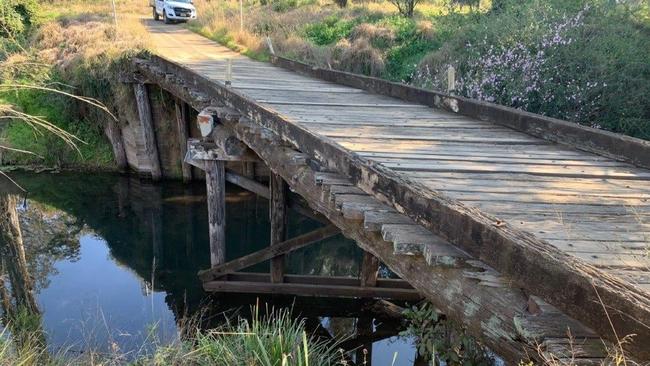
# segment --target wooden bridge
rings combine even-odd
[[[162,145],[154,133],[147,84],[154,84],[177,98],[178,129],[187,163],[204,169],[208,190],[213,268],[202,273],[206,290],[277,292],[370,296],[416,297],[413,288],[511,363],[549,353],[578,363],[595,364],[607,355],[603,345],[619,349],[618,343],[627,335],[635,335],[621,346],[637,360],[650,360],[650,143],[639,140],[482,102],[332,70],[319,69],[274,56],[273,63],[255,62],[179,27],[149,24],[157,55],[134,63],[133,78],[142,131],[137,158],[146,160],[153,179],[161,177],[159,150]],[[271,199],[271,248],[224,264],[224,185],[227,180]],[[282,254],[341,231],[366,251],[360,282],[344,279],[323,280],[283,275]],[[290,201],[286,186],[302,201],[295,205],[328,225],[302,237],[285,239],[286,210]],[[210,135],[203,139],[189,138],[190,110],[201,111]],[[271,258],[271,275],[241,275],[234,271]],[[380,260],[406,282],[377,279],[377,265]],[[270,186],[255,178],[254,164],[268,167]],[[244,163],[241,175],[226,169],[228,160]],[[184,178],[191,179],[190,165],[183,165]]]

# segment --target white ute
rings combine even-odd
[[[191,19],[196,19],[197,15],[196,10],[192,3],[192,0],[150,0],[150,5],[153,10],[153,16],[154,20],[158,20],[162,17],[165,23],[169,24],[173,22],[185,22]]]

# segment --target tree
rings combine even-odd
[[[414,14],[414,10],[417,5],[422,1],[420,0],[389,0],[392,4],[396,6],[398,10],[401,15],[407,17],[412,18]]]

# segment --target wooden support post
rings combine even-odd
[[[162,175],[159,157],[155,135],[153,120],[148,92],[146,84],[134,83],[134,92],[136,100],[138,112],[141,124],[142,134],[144,142],[144,150],[145,158],[149,161],[151,176],[152,180],[157,181],[161,179]]]
[[[270,211],[271,233],[271,238],[270,245],[277,245],[281,243],[285,240],[286,232],[287,208],[287,187],[286,183],[281,176],[271,172],[270,181]],[[271,259],[271,266],[270,270],[271,276],[271,282],[276,283],[283,282],[284,270],[284,255],[280,255]]]
[[[124,143],[120,127],[118,121],[111,119],[109,119],[104,128],[105,135],[107,136],[112,146],[113,151],[114,155],[114,159],[117,167],[120,172],[126,172],[128,168],[128,162],[124,146]]]
[[[192,170],[190,165],[184,161],[187,151],[187,141],[189,137],[188,127],[189,113],[189,106],[181,100],[177,98],[175,102],[175,107],[177,127],[181,158],[181,165],[183,181],[188,182],[192,180]]]
[[[242,175],[248,178],[253,179],[255,178],[255,163],[253,162],[242,162],[243,165],[242,170]]]
[[[209,233],[211,264],[212,268],[225,262],[225,171],[225,162],[216,160],[206,160],[205,164],[209,225]]]
[[[379,265],[379,261],[377,257],[368,252],[364,252],[360,274],[360,285],[364,287],[372,287],[376,286],[378,275]]]

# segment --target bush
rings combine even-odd
[[[411,18],[413,17],[415,8],[421,0],[389,0],[392,4],[396,6],[400,14],[405,17]]]
[[[278,12],[285,12],[296,7],[298,4],[297,0],[273,0],[271,4],[272,4],[272,7],[273,11]]]
[[[328,17],[322,22],[309,25],[305,28],[305,37],[317,45],[329,45],[349,36],[357,22],[350,20],[344,20],[334,15]]]
[[[384,61],[381,52],[370,44],[368,40],[364,38],[360,38],[351,43],[346,40],[340,41],[336,46],[333,52],[334,54],[333,58],[338,59],[337,67],[344,70],[355,73],[373,76],[379,76],[384,70]]]
[[[619,5],[605,0],[599,1],[574,0],[568,1],[534,0],[520,3],[504,1],[498,12],[491,12],[476,18],[476,23],[463,20],[461,29],[445,47],[430,54],[422,61],[413,76],[413,82],[419,86],[441,88],[444,84],[444,71],[449,64],[457,67],[458,80],[457,87],[461,95],[488,101],[616,132],[619,132],[650,140],[650,60],[646,55],[650,45],[650,28],[645,24],[637,22],[633,7]]]
[[[0,37],[17,37],[26,31],[31,25],[35,23],[38,7],[35,0],[2,0],[0,3]]]

